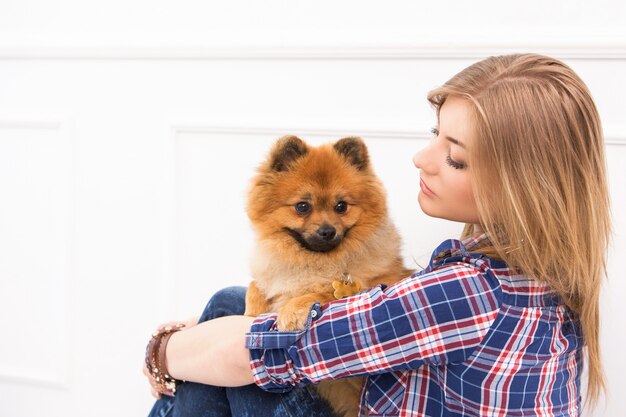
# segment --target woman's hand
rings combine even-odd
[[[160,388],[160,386],[149,372],[145,359],[144,358],[143,365],[143,373],[148,379],[148,381],[151,387],[151,393],[154,398],[160,399],[163,393]],[[195,326],[198,323],[199,317],[192,317],[188,319],[183,321],[168,322],[164,323],[157,326],[156,331],[162,330],[169,326],[173,327],[183,323],[184,326],[181,331],[188,329]]]
[[[159,399],[161,398],[161,394],[159,390],[158,386],[156,382],[148,370],[145,360],[144,359],[143,366],[143,371],[144,375],[148,378],[149,383],[151,387],[151,394],[154,398]]]
[[[184,326],[183,330],[188,329],[196,325],[197,325],[199,318],[200,317],[196,316],[183,321],[172,321],[161,324],[156,327],[156,331],[162,330],[166,327],[169,326],[173,327],[180,323],[184,324]]]

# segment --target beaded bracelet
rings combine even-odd
[[[147,346],[145,359],[148,370],[153,378],[159,385],[157,392],[170,396],[174,396],[176,391],[176,387],[179,381],[170,376],[166,366],[165,356],[167,344],[173,333],[182,330],[185,324],[179,323],[172,326],[167,326],[154,332]]]

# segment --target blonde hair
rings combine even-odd
[[[588,378],[587,403],[594,406],[605,388],[599,345],[599,295],[601,282],[606,274],[606,255],[611,226],[602,129],[597,110],[585,83],[567,66],[556,59],[534,54],[491,57],[474,64],[460,72],[442,86],[430,92],[427,98],[438,111],[448,96],[464,98],[470,103],[474,125],[475,140],[470,141],[467,164],[472,174],[472,183],[482,227],[489,236],[493,251],[511,266],[536,279],[547,282],[579,317],[587,354]]]

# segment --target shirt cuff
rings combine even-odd
[[[284,332],[278,331],[276,324],[277,313],[264,314],[256,318],[251,327],[250,332],[245,335],[245,347],[250,351],[250,366],[256,385],[267,391],[280,393],[289,391],[295,387],[306,385],[307,383],[297,371],[298,359],[296,355],[290,355],[291,347],[296,344],[309,329],[312,322],[321,315],[320,303],[316,303],[312,307],[306,322],[304,330]]]

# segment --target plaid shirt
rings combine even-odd
[[[295,387],[324,380],[354,376],[367,376],[361,398],[360,416],[579,416],[581,403],[580,390],[582,335],[575,316],[546,284],[518,274],[503,262],[469,251],[487,237],[483,235],[462,241],[450,240],[444,242],[435,250],[427,268],[389,287],[379,286],[353,296],[324,305],[314,304],[305,330],[298,332],[278,332],[275,325],[276,313],[258,317],[246,337],[246,345],[250,350],[251,366],[256,384],[268,391],[285,392]]]

